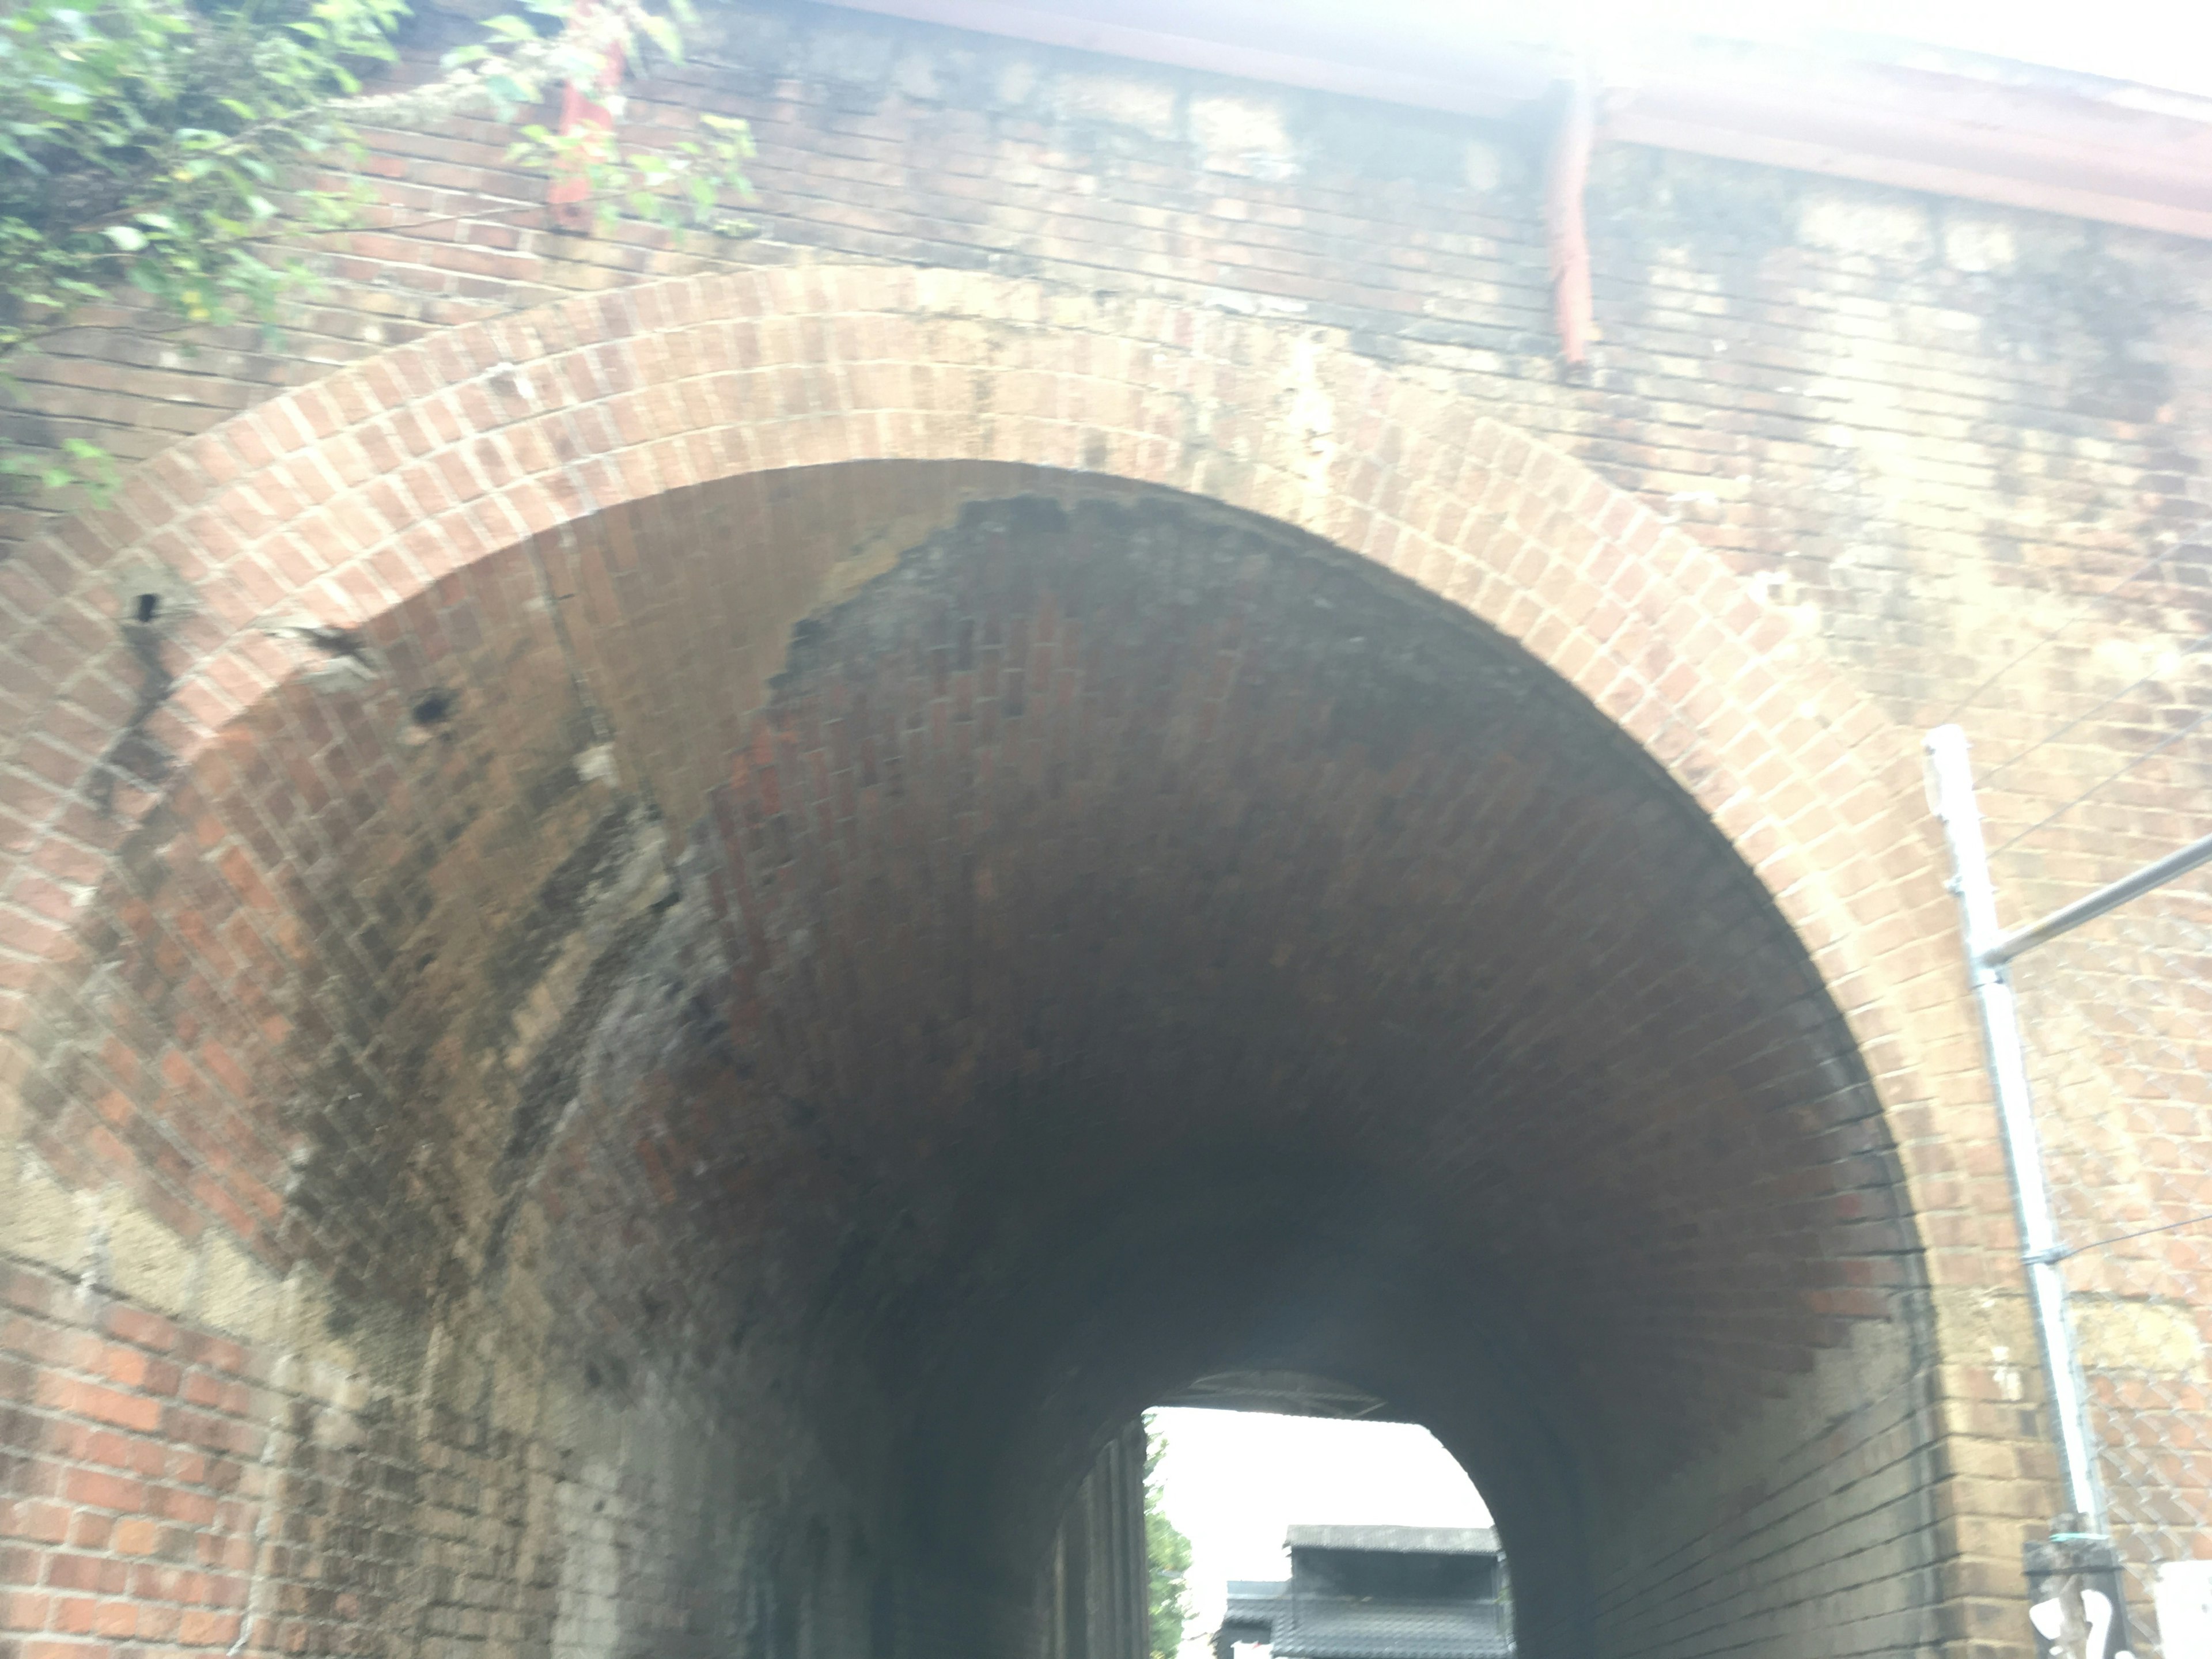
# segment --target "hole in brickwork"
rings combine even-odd
[[[410,719],[416,727],[426,730],[442,725],[451,718],[457,699],[451,691],[441,688],[427,693],[418,698],[410,711]]]
[[[137,596],[134,607],[136,620],[142,625],[154,623],[161,609],[160,595],[146,592]]]

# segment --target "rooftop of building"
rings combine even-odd
[[[1489,1528],[1299,1525],[1288,1531],[1294,1575],[1284,1581],[1231,1581],[1222,1629],[1267,1641],[1279,1659],[1503,1659],[1513,1651],[1509,1624],[1498,1596],[1496,1534]],[[1385,1567],[1384,1557],[1404,1563],[1380,1574],[1384,1583],[1368,1583],[1318,1564],[1346,1562],[1352,1574]],[[1422,1563],[1419,1557],[1458,1557],[1461,1562]],[[1360,1557],[1369,1558],[1372,1569],[1357,1567]]]
[[[1286,1543],[1292,1551],[1303,1548],[1379,1552],[1463,1554],[1498,1553],[1497,1532],[1488,1528],[1425,1528],[1389,1525],[1293,1525],[1287,1529]]]

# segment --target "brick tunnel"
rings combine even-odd
[[[1795,928],[1681,779],[1529,649],[1412,580],[1279,520],[1112,474],[979,461],[878,459],[769,469],[644,493],[508,544],[343,628],[264,625],[294,664],[166,776],[167,678],[213,618],[190,591],[118,569],[113,628],[145,673],[100,786],[126,819],[67,973],[36,1006],[24,1115],[51,1250],[90,1261],[80,1290],[17,1274],[18,1313],[50,1333],[35,1396],[83,1430],[45,1462],[65,1533],[88,1443],[126,1436],[125,1480],[148,1484],[216,1595],[118,1562],[112,1536],[57,1537],[100,1594],[192,1639],[321,1651],[1014,1657],[1037,1650],[1042,1557],[1085,1472],[1137,1412],[1204,1373],[1267,1368],[1339,1379],[1430,1426],[1480,1485],[1513,1559],[1521,1649],[1533,1658],[1750,1650],[1903,1651],[1936,1639],[1944,1475],[1919,1240],[1868,1066]]]
[[[2068,907],[2203,835],[2212,416],[2212,105],[2197,93],[1869,38],[1836,56],[1735,37],[1618,43],[1626,77],[1457,7],[1252,7],[1239,0],[714,0],[678,63],[635,60],[617,131],[672,156],[717,117],[757,134],[751,239],[683,237],[643,218],[562,226],[504,118],[431,114],[362,132],[374,219],[306,255],[325,278],[284,343],[105,305],[9,368],[0,459],[110,453],[112,496],[0,491],[0,1659],[1130,1659],[1136,1414],[1225,1374],[1319,1378],[1434,1430],[1498,1519],[1525,1659],[2028,1659],[2051,1545],[2097,1529],[2060,1476],[2009,1181],[1922,753],[1930,726],[1968,733],[2006,921]],[[2180,1659],[2211,1577],[2212,1103],[2199,1036],[2212,899],[2184,893],[2021,982],[2091,1419],[2133,1654]],[[414,0],[403,76],[481,33],[476,0]]]

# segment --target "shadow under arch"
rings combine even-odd
[[[991,1547],[1014,1566],[994,1597],[1005,1612],[1007,1650],[1019,1650],[1030,1595],[1030,1572],[1111,1427],[1225,1361],[1237,1371],[1326,1382],[1382,1408],[1377,1420],[1416,1423],[1431,1431],[1481,1493],[1514,1565],[1518,1642],[1526,1653],[1591,1654],[1602,1650],[1590,1504],[1604,1503],[1584,1467],[1575,1423],[1562,1418],[1545,1386],[1550,1367],[1509,1294],[1475,1285],[1441,1307],[1433,1288],[1407,1274],[1409,1240],[1382,1241],[1364,1221],[1343,1233],[1330,1227],[1239,1281],[1212,1282],[1194,1321],[1161,1285],[1206,1267],[1193,1239],[1169,1237],[1156,1256],[1117,1248],[1111,1289],[1085,1308],[1087,1330],[1065,1340],[1050,1370],[1097,1378],[1096,1387],[1065,1386],[1042,1404],[965,1385],[959,1404],[931,1418],[944,1427],[914,1437],[917,1532],[939,1539],[959,1534],[956,1517],[969,1510],[996,1515]],[[955,1451],[978,1444],[989,1423],[1004,1437],[985,1460]],[[1243,1317],[1224,1316],[1217,1297],[1243,1299]],[[1256,1220],[1279,1225],[1280,1212],[1255,1206]],[[1145,1356],[1140,1365],[1114,1363],[1133,1349]],[[966,1582],[991,1583],[988,1569]]]

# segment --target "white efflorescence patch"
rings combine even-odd
[[[601,744],[576,755],[574,764],[579,775],[584,781],[602,783],[611,787],[619,787],[620,781],[618,767],[612,744]]]
[[[2204,1659],[2212,1654],[2212,1559],[2167,1562],[2157,1567],[2154,1582],[2154,1604],[2161,1645],[2168,1659]]]
[[[562,1482],[556,1493],[556,1518],[562,1544],[551,1650],[555,1659],[611,1659],[621,1642],[619,1598],[622,1587],[622,1540],[629,1530],[630,1506],[617,1492],[614,1469],[595,1460],[586,1460],[577,1479]]]

